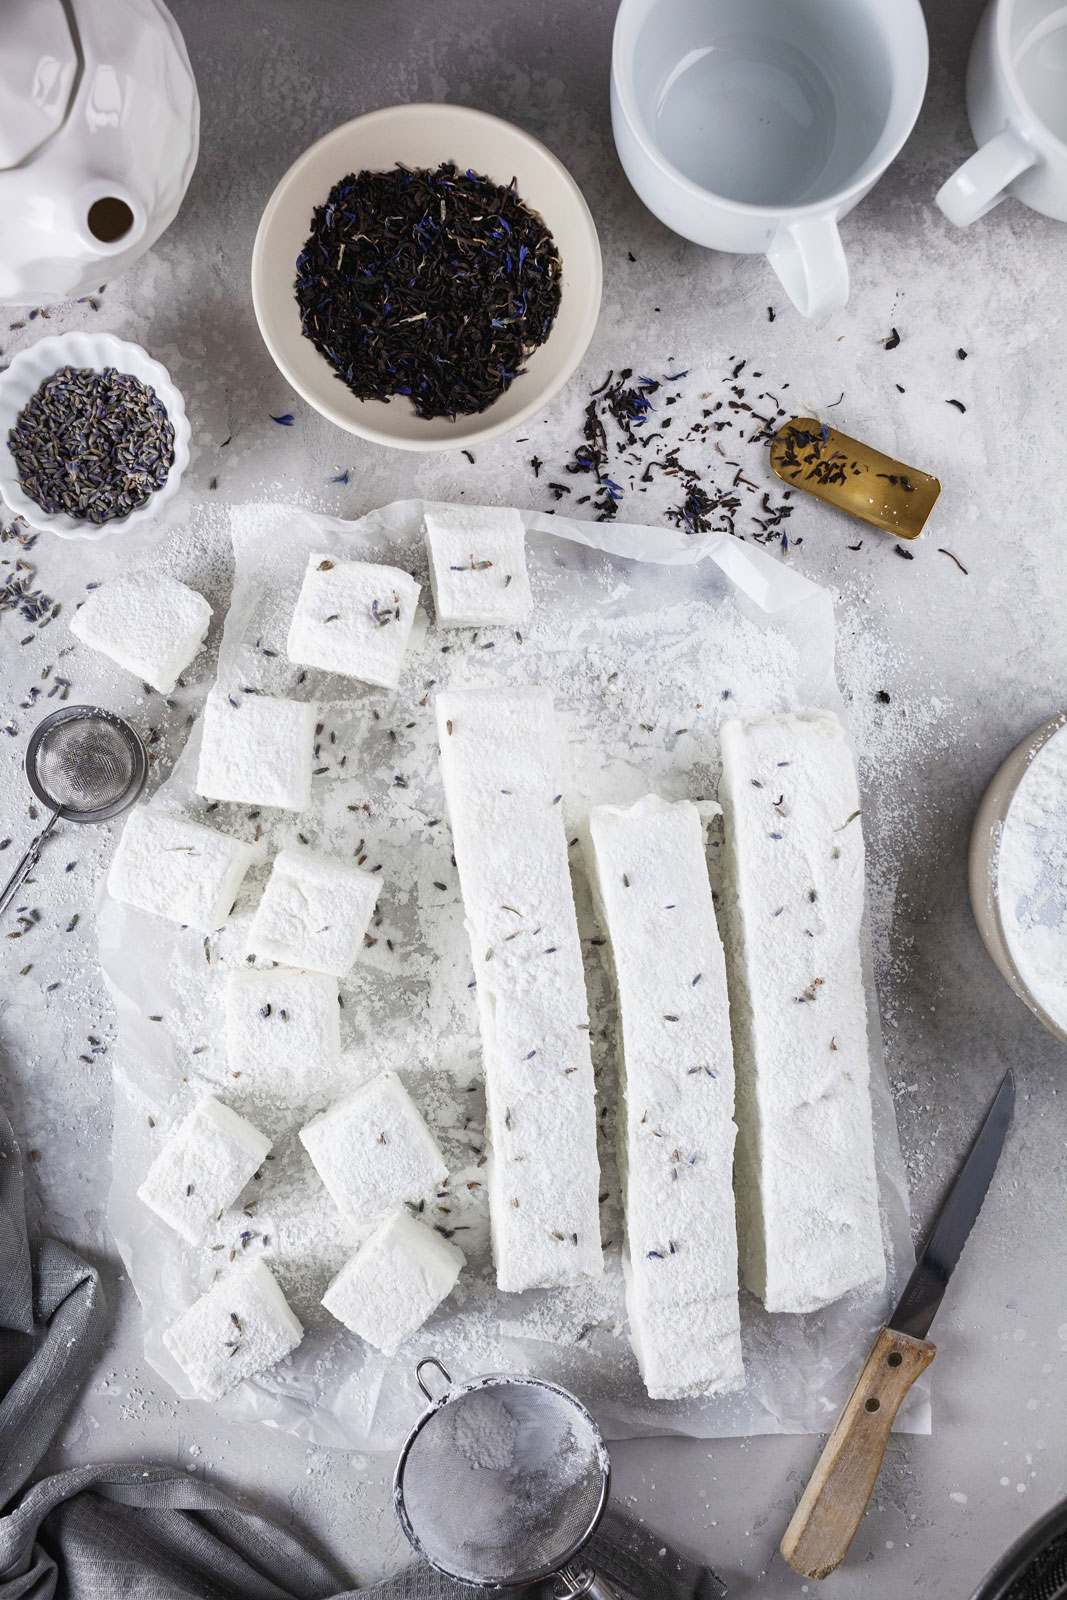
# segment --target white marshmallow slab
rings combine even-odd
[[[817,1309],[852,1291],[873,1292],[883,1287],[886,1274],[873,1146],[866,1006],[860,944],[864,902],[864,851],[855,765],[837,717],[827,711],[727,723],[723,729],[724,899],[738,1091],[737,1193],[740,1257],[744,1281],[771,1311],[803,1312]]]
[[[519,512],[513,508],[455,507],[426,510],[425,529],[431,584],[438,626],[455,628],[476,626],[517,625],[525,620],[533,604],[526,566],[525,533]]]
[[[109,581],[94,591],[72,616],[71,633],[165,695],[174,688],[178,677],[202,648],[213,611],[202,595],[169,576],[142,573]]]
[[[356,960],[380,890],[381,875],[367,873],[352,863],[295,846],[279,852],[249,933],[249,950],[259,958],[277,961],[285,965],[346,977]]]
[[[610,940],[621,1012],[623,1055],[619,1128],[627,1233],[627,1304],[633,1343],[647,1391],[655,1399],[734,1392],[744,1384],[739,1315],[737,1248],[733,1190],[734,1076],[725,962],[708,878],[703,821],[694,803],[669,803],[652,794],[628,808],[597,806],[590,813],[591,873]]]
[[[288,635],[287,652],[292,661],[353,677],[376,686],[396,688],[416,611],[420,587],[408,573],[388,565],[337,559],[321,552],[310,556]]]
[[[261,848],[144,804],[131,811],[116,848],[106,884],[112,897],[143,910],[207,932],[223,926],[249,867],[263,856]]]
[[[162,1148],[137,1192],[138,1197],[164,1221],[193,1245],[202,1242],[218,1215],[231,1205],[264,1161],[272,1143],[253,1124],[210,1095],[200,1103]]]
[[[230,1071],[240,1074],[240,1092],[284,1106],[301,1103],[314,1086],[336,1067],[340,1052],[338,986],[334,976],[278,968],[265,971],[248,969],[228,975],[224,992],[227,1053]]]
[[[200,1399],[216,1401],[244,1381],[271,1368],[300,1345],[304,1328],[290,1309],[272,1273],[261,1261],[233,1270],[191,1306],[163,1336],[164,1345],[180,1365]]]
[[[464,1254],[430,1227],[401,1211],[382,1221],[329,1284],[320,1302],[329,1312],[351,1330],[388,1356],[394,1356],[404,1341],[417,1331],[452,1291],[465,1263]]]
[[[324,1184],[340,1211],[355,1223],[368,1223],[406,1203],[429,1197],[449,1174],[440,1150],[423,1117],[396,1075],[387,1071],[333,1105],[300,1130],[299,1137]]]
[[[316,705],[291,700],[215,689],[208,696],[202,716],[202,740],[196,785],[198,793],[213,799],[301,811],[310,804]]]
[[[571,1283],[601,1274],[595,1098],[588,1029],[588,1006],[561,805],[561,770],[552,700],[547,690],[535,688],[442,691],[436,701],[442,772],[471,945],[485,1061],[490,1159],[487,1171],[493,1249],[498,1286],[506,1291]]]

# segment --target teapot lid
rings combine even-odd
[[[24,163],[64,122],[79,72],[79,53],[62,0],[5,0],[0,6],[0,170]]]

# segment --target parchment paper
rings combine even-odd
[[[717,727],[731,715],[823,705],[844,713],[833,673],[833,616],[830,595],[763,551],[731,538],[524,513],[536,612],[521,630],[443,631],[417,621],[401,685],[394,694],[292,665],[283,647],[308,552],[333,550],[396,562],[426,583],[421,501],[393,503],[351,524],[271,503],[231,512],[237,575],[218,662],[218,683],[235,695],[248,688],[318,701],[322,731],[313,805],[301,816],[205,802],[194,791],[199,725],[154,803],[276,849],[303,836],[312,846],[382,864],[383,888],[373,940],[342,989],[342,1061],[337,1077],[298,1113],[253,1104],[226,1065],[220,999],[224,971],[245,964],[245,934],[267,870],[252,871],[225,931],[209,939],[101,896],[98,920],[101,962],[118,1010],[111,1226],[143,1308],[147,1358],[181,1396],[192,1390],[162,1344],[162,1331],[233,1261],[260,1254],[276,1273],[307,1332],[293,1359],[217,1403],[220,1418],[263,1421],[319,1443],[375,1450],[396,1447],[420,1408],[412,1368],[421,1355],[438,1354],[457,1379],[492,1370],[527,1369],[563,1383],[593,1408],[610,1438],[672,1431],[705,1438],[827,1429],[912,1261],[906,1184],[879,1038],[876,997],[867,958],[876,1144],[890,1285],[882,1297],[844,1301],[811,1316],[771,1316],[742,1291],[742,1327],[748,1385],[740,1396],[672,1402],[648,1401],[626,1335],[619,1253],[621,1214],[613,1156],[615,1010],[579,859],[574,864],[602,1101],[605,1283],[587,1288],[500,1296],[492,1280],[483,1192],[481,1061],[469,957],[437,764],[432,699],[442,683],[545,682],[554,692],[566,755],[565,812],[572,837],[591,803],[628,801],[654,789],[670,798],[714,798],[719,768]],[[388,1067],[398,1069],[440,1138],[452,1179],[425,1215],[462,1246],[469,1260],[456,1293],[391,1361],[365,1345],[318,1306],[323,1288],[359,1239],[338,1220],[294,1133],[337,1093]],[[171,1127],[209,1090],[245,1112],[275,1140],[274,1158],[203,1248],[190,1248],[137,1200],[135,1190]],[[928,1392],[917,1385],[897,1424],[906,1431],[929,1431]]]

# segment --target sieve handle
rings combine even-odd
[[[571,1564],[556,1576],[553,1587],[554,1600],[617,1600],[615,1592],[604,1583],[589,1566]]]
[[[423,1371],[434,1368],[445,1381],[446,1391],[452,1387],[452,1376],[437,1357],[426,1357],[417,1363],[415,1371],[418,1386],[427,1400],[436,1405],[440,1397],[434,1395],[424,1379]]]
[[[17,865],[0,894],[0,914],[4,913],[23,882],[39,861],[42,845],[52,831],[60,816],[59,809],[53,811],[52,815],[45,826],[33,841]]]

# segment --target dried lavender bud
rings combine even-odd
[[[23,490],[44,512],[65,514],[96,525],[127,516],[164,485],[174,460],[174,429],[156,391],[133,376],[110,367],[101,371],[65,366],[45,379],[20,413],[7,438]]]

